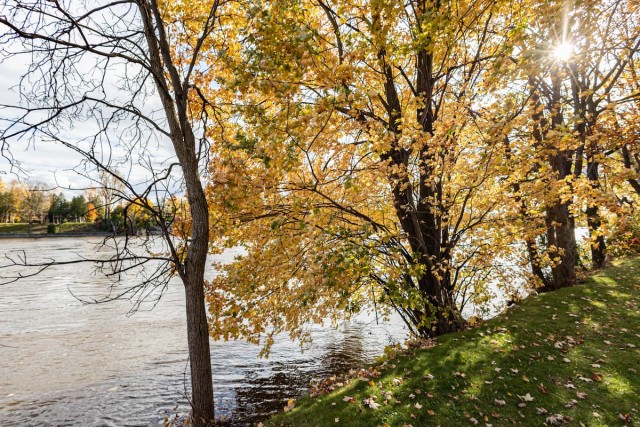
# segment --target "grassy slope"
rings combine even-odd
[[[58,233],[69,233],[92,232],[96,231],[95,225],[91,223],[73,222],[60,224]],[[28,223],[14,223],[16,224],[8,223],[9,224],[0,223],[0,234],[25,234],[29,233],[29,227]],[[32,224],[32,234],[47,234],[47,224]]]
[[[638,425],[640,405],[640,258],[628,260],[595,276],[578,286],[528,298],[523,304],[475,329],[438,338],[436,347],[387,362],[388,366],[373,383],[359,379],[329,395],[300,401],[292,412],[271,418],[266,425],[305,426],[471,426],[476,419],[480,426],[539,426],[553,424],[550,415],[559,414],[572,419],[564,425],[608,426]],[[377,409],[366,408],[362,401],[372,395],[381,406]],[[392,392],[393,398],[388,401],[383,397],[385,392]],[[355,397],[355,403],[344,402],[346,396]],[[630,414],[626,423],[619,415]]]

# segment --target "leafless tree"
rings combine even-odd
[[[138,286],[115,297],[147,296],[150,289],[164,289],[172,275],[179,275],[185,290],[192,391],[192,419],[195,425],[210,425],[214,417],[213,393],[207,317],[204,298],[204,273],[209,240],[209,220],[204,188],[206,182],[205,165],[212,122],[208,113],[214,103],[203,98],[206,92],[193,83],[211,68],[204,63],[203,47],[219,30],[220,0],[204,0],[200,6],[203,16],[173,15],[155,0],[114,0],[105,2],[70,0],[14,0],[0,5],[0,58],[4,61],[26,62],[25,71],[18,86],[19,102],[0,105],[0,153],[11,162],[11,148],[21,144],[59,144],[82,156],[81,171],[97,170],[127,203],[148,211],[162,232],[166,253],[162,257],[139,252],[128,237],[112,239],[117,255],[108,258],[80,259],[73,262],[91,262],[115,275],[134,269],[142,269],[147,272]],[[159,199],[174,191],[183,191],[188,201],[191,224],[189,234],[182,239],[172,235],[164,209],[147,202],[155,195]],[[8,257],[10,264],[43,270],[56,262],[30,263],[25,255]],[[168,145],[169,155],[158,157]],[[141,169],[147,171],[143,179],[138,178]]]

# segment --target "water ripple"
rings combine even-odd
[[[3,286],[0,290],[0,425],[4,427],[79,426],[161,426],[164,418],[184,414],[188,408],[189,385],[183,291],[179,283],[173,283],[155,309],[126,316],[133,304],[127,300],[97,305],[84,305],[71,294],[100,298],[108,288],[110,282],[93,272],[89,266],[76,265],[68,268],[53,268],[33,278]],[[368,319],[360,319],[344,325],[337,330],[318,326],[313,327],[313,344],[301,354],[299,345],[283,337],[275,344],[269,359],[258,359],[259,348],[243,342],[211,342],[217,414],[228,417],[230,426],[249,425],[264,416],[282,408],[288,398],[297,396],[306,391],[310,380],[329,375],[372,361],[383,345],[403,338],[406,332],[398,320],[378,327]],[[31,240],[3,239],[3,251],[24,249],[41,256],[56,256],[57,260],[74,258],[76,252],[88,254],[99,240],[87,238],[70,247],[68,240],[48,239]]]

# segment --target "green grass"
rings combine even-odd
[[[97,231],[94,224],[85,222],[86,223],[78,222],[67,222],[69,223],[64,223],[58,226],[58,233],[78,233],[93,232]],[[0,223],[0,234],[29,234],[29,223]],[[32,234],[47,234],[47,224],[40,224],[34,223],[32,226]]]
[[[301,399],[290,413],[276,415],[264,424],[271,426],[420,426],[473,426],[477,420],[478,426],[540,426],[553,424],[552,415],[563,415],[565,422],[556,419],[559,425],[609,426],[638,425],[640,404],[640,258],[624,261],[574,287],[530,297],[520,305],[474,329],[438,338],[435,347],[387,361],[386,368],[379,368],[380,376],[372,379],[358,379],[328,395]],[[372,396],[381,407],[372,409],[362,402]],[[353,397],[353,402],[346,402],[346,397]]]

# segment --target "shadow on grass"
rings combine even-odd
[[[640,403],[640,289],[634,272],[640,267],[640,260],[635,258],[595,276],[582,285],[532,297],[519,306],[475,329],[438,338],[438,346],[387,363],[387,368],[373,384],[360,380],[328,396],[306,400],[290,414],[273,418],[271,425],[312,426],[425,426],[434,425],[449,426],[472,425],[542,425],[554,422],[591,426],[632,425],[637,422]],[[373,395],[380,408],[372,409],[361,402]],[[354,397],[353,402],[345,402],[346,397]]]

